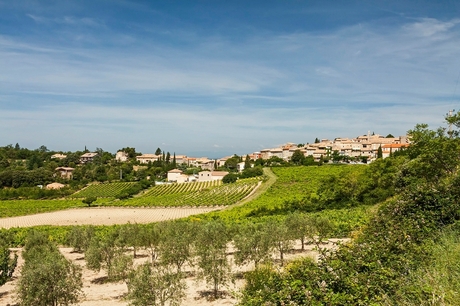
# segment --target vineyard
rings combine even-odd
[[[82,207],[87,206],[79,200],[73,199],[71,200],[12,200],[0,201],[0,218],[19,216],[40,213],[48,212],[78,207]]]
[[[97,197],[117,197],[136,183],[130,182],[114,182],[116,183],[93,184],[75,193],[70,197],[74,198]]]
[[[253,191],[258,184],[259,179],[255,178],[249,179],[242,179],[232,184],[222,184],[222,181],[196,182],[175,184],[170,184],[154,186],[141,196],[130,199],[122,202],[126,206],[171,206],[175,207],[182,206],[200,206],[231,205],[241,200]]]
[[[364,171],[366,166],[356,165],[351,166],[347,165],[324,165],[320,167],[314,166],[290,167],[277,167],[271,168],[272,174],[276,175],[276,182],[266,191],[256,199],[244,205],[220,212],[213,212],[208,214],[205,218],[212,218],[217,215],[222,218],[233,222],[237,222],[247,219],[255,210],[272,210],[282,206],[285,202],[303,198],[307,196],[315,196],[321,181],[328,177],[349,172],[360,172]]]

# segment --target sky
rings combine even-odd
[[[137,152],[152,153],[159,147],[165,152],[215,158],[236,154],[241,155],[288,143],[312,143],[317,138],[355,137],[369,133],[403,135],[418,123],[425,123],[434,128],[445,125],[444,116],[452,109],[460,110],[460,1],[331,1],[273,0],[257,1],[198,1],[58,0],[54,1],[0,0],[0,146],[19,143],[21,147],[35,149],[43,145],[54,151],[72,151],[101,148],[113,153],[124,147],[135,147]]]

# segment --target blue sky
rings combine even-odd
[[[434,128],[444,124],[443,117],[451,109],[459,109],[460,43],[460,1],[141,1],[113,0],[52,1],[0,0],[0,146],[17,143],[31,149],[44,145],[53,150],[70,151],[101,148],[114,153],[119,148],[130,146],[144,153],[153,153],[156,148],[191,156],[219,157],[232,154],[245,154],[289,142],[302,143],[313,142],[315,138],[356,137],[369,131],[381,134],[403,135],[417,123],[427,123]]]

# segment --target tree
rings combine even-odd
[[[320,140],[317,138],[316,137],[314,143],[320,143]]]
[[[221,220],[213,220],[201,225],[196,234],[195,247],[195,253],[197,257],[197,264],[200,269],[198,276],[206,281],[207,283],[212,285],[214,298],[218,298],[219,287],[226,284],[229,280],[230,269],[230,265],[227,259],[226,250],[226,246],[229,239],[226,226]]]
[[[272,242],[274,247],[278,252],[280,257],[281,265],[284,265],[284,256],[293,246],[292,236],[291,235],[285,222],[283,222],[276,220],[271,220],[267,222],[268,231],[272,234]]]
[[[96,201],[98,199],[95,197],[87,197],[82,200],[83,203],[88,205],[88,207],[90,207],[92,203]]]
[[[17,265],[17,261],[18,257],[16,253],[12,259],[11,257],[11,253],[9,249],[5,246],[0,246],[0,286],[1,286],[11,279],[13,275],[13,273]]]
[[[173,154],[172,168],[175,169],[177,167],[176,156],[175,151]]]
[[[17,291],[18,299],[21,305],[53,306],[64,305],[69,305],[77,303],[83,295],[81,290],[83,285],[81,277],[81,267],[66,259],[52,243],[39,233],[33,233],[27,240],[23,255],[25,260],[17,286]]]
[[[156,154],[157,156],[162,154],[162,150],[159,148],[157,148],[155,152],[155,156]]]
[[[139,235],[140,243],[142,246],[146,247],[149,253],[151,258],[151,262],[154,263],[158,257],[159,253],[158,249],[160,242],[162,238],[162,234],[159,225],[154,223],[155,224],[151,224],[144,226],[140,227],[140,231]]]
[[[237,249],[235,256],[235,262],[237,265],[241,265],[254,262],[256,269],[260,263],[270,260],[273,248],[272,235],[265,223],[248,223],[240,226],[237,233],[234,238],[234,244]]]
[[[301,246],[302,252],[304,249],[306,237],[312,237],[315,232],[314,221],[309,217],[305,214],[301,214],[297,212],[288,215],[286,219],[286,224],[289,231],[293,238],[301,240]]]
[[[377,156],[378,160],[379,158],[383,158],[383,155],[382,148],[380,145],[377,152]]]
[[[161,225],[162,234],[161,232],[162,239],[159,241],[158,250],[160,254],[161,263],[164,265],[174,265],[176,268],[178,273],[180,273],[183,265],[187,262],[191,262],[193,241],[196,231],[196,226],[192,223],[184,221],[170,221]]]
[[[231,183],[235,183],[237,181],[238,177],[238,175],[233,173],[229,173],[223,177],[222,182],[225,184]]]
[[[251,168],[251,160],[248,154],[247,154],[245,158],[244,169],[248,169]]]
[[[127,283],[128,291],[127,299],[131,301],[130,305],[137,306],[163,306],[167,305],[174,306],[178,306],[185,297],[185,293],[186,285],[182,278],[182,274],[173,271],[169,266],[159,265],[155,266],[149,263],[145,263],[130,273]]]
[[[393,138],[395,137],[391,134],[389,134],[385,137],[388,138]]]
[[[301,150],[297,149],[297,151],[296,149],[291,157],[291,162],[297,165],[302,165],[305,159],[305,155],[303,154]]]
[[[240,161],[240,157],[235,154],[230,158],[229,158],[225,161],[224,166],[230,171],[236,171],[237,169],[237,165]]]
[[[99,271],[103,268],[105,268],[107,272],[107,279],[111,281],[116,281],[127,278],[129,269],[133,264],[133,258],[124,254],[123,249],[116,246],[115,242],[117,237],[116,233],[108,233],[103,237],[101,238],[94,236],[88,248],[85,253],[85,260],[88,268],[95,271]]]
[[[82,252],[86,251],[89,246],[90,243],[93,236],[94,236],[95,232],[94,226],[73,226],[71,230],[69,232],[67,238],[67,243],[72,247],[73,247],[75,252]]]

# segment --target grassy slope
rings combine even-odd
[[[359,171],[364,169],[365,165],[325,165],[320,167],[316,166],[301,167],[273,168],[264,170],[268,179],[252,197],[250,201],[245,201],[241,204],[237,204],[225,210],[209,213],[205,215],[195,216],[189,218],[193,220],[202,219],[220,218],[231,223],[249,221],[248,215],[253,211],[262,207],[270,208],[280,207],[286,200],[300,199],[308,195],[315,194],[319,185],[320,181],[328,176],[338,174],[344,171]],[[357,207],[351,209],[329,210],[317,213],[312,213],[313,216],[322,216],[328,218],[335,226],[335,236],[347,236],[353,230],[366,223],[371,213],[372,207]],[[256,221],[265,218],[251,218]]]

